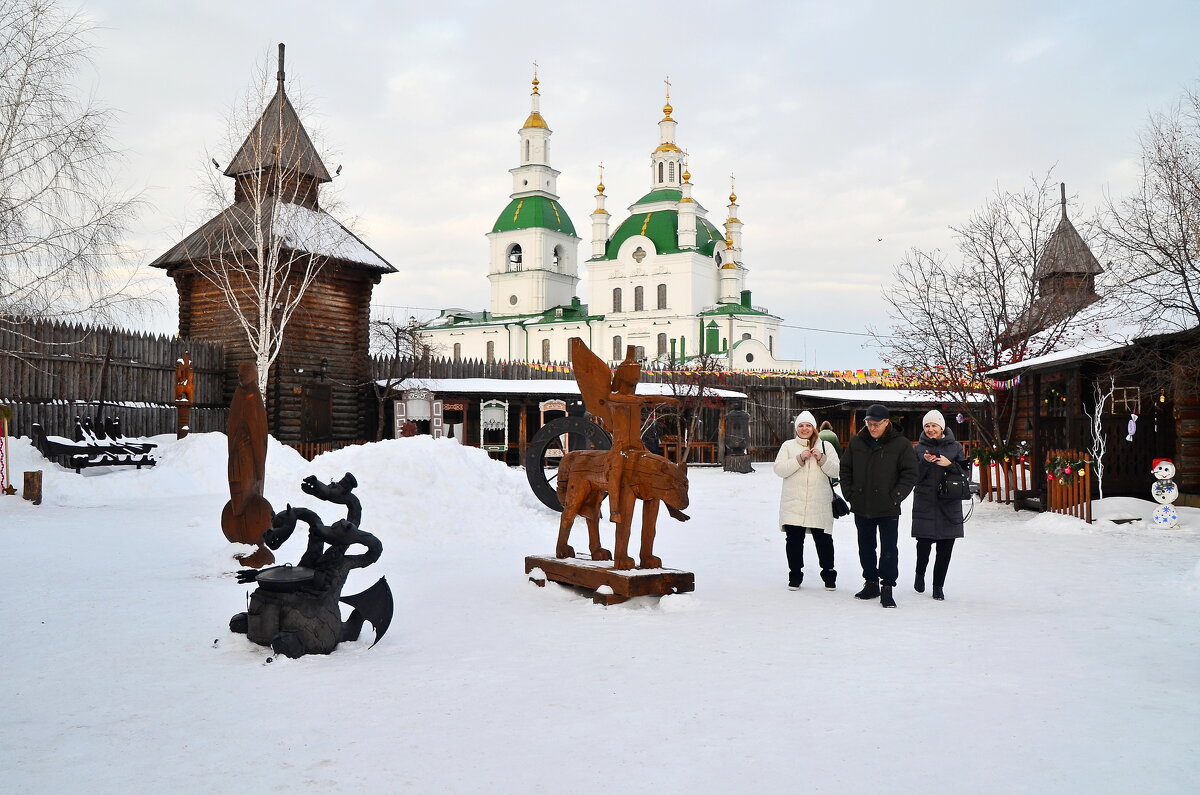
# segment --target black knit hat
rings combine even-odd
[[[890,420],[890,412],[886,407],[880,404],[875,404],[868,407],[865,415],[866,419],[875,421]]]

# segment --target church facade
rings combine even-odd
[[[597,355],[614,363],[624,358],[626,345],[634,345],[641,360],[661,365],[680,364],[701,355],[716,357],[729,369],[796,369],[801,363],[777,358],[781,319],[752,304],[742,252],[742,224],[732,186],[722,230],[707,218],[707,211],[693,196],[685,153],[678,145],[669,92],[659,127],[659,143],[650,156],[650,190],[627,208],[626,218],[614,225],[607,209],[602,173],[590,219],[590,257],[584,261],[590,285],[586,303],[578,296],[581,237],[559,201],[556,182],[559,173],[550,165],[550,129],[540,112],[539,80],[534,76],[530,112],[519,132],[518,165],[512,169],[512,193],[489,233],[490,306],[486,311],[448,309],[422,327],[422,333],[446,357],[492,361],[568,362],[568,339],[579,335]]]

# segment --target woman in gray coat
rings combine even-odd
[[[942,413],[936,409],[927,413],[923,420],[924,431],[915,449],[918,460],[918,480],[915,487],[912,514],[912,536],[917,539],[917,557],[914,587],[919,594],[925,592],[925,575],[932,547],[937,546],[933,577],[933,599],[944,600],[943,588],[952,554],[955,539],[964,537],[962,501],[940,499],[938,493],[942,478],[953,466],[970,475],[970,465],[961,446],[946,427]]]

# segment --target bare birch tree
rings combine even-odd
[[[376,399],[381,405],[401,382],[416,375],[423,370],[427,370],[435,348],[420,332],[418,323],[413,318],[404,326],[390,320],[378,319],[370,321],[371,352],[376,358],[376,378],[371,383]],[[383,439],[386,427],[386,412],[379,410],[377,414],[376,441]]]
[[[1049,172],[1018,191],[997,190],[962,227],[951,227],[957,242],[957,257],[951,258],[937,250],[912,249],[894,271],[894,280],[883,289],[891,323],[889,333],[872,332],[886,362],[914,386],[929,389],[972,420],[984,443],[1002,446],[1011,442],[1016,414],[1010,411],[1001,417],[996,399],[997,387],[983,375],[995,368],[1052,351],[1072,336],[1072,312],[1046,312],[1040,308],[1035,268],[1053,232],[1060,211]]]
[[[88,61],[90,24],[77,12],[67,12],[44,0],[0,0],[0,323],[11,324],[23,317],[73,317],[86,320],[109,319],[118,308],[135,308],[146,301],[134,291],[132,276],[119,277],[117,268],[124,263],[120,242],[139,205],[137,199],[123,194],[113,187],[112,171],[119,158],[108,136],[113,112],[79,96],[74,82]]]
[[[284,47],[280,44],[278,70],[273,79],[265,65],[259,68],[242,104],[229,116],[227,152],[236,152],[222,175],[217,159],[209,157],[217,169],[208,171],[207,190],[214,205],[226,207],[189,239],[189,253],[199,274],[219,291],[249,345],[258,374],[260,390],[266,396],[271,367],[284,345],[286,328],[329,257],[338,255],[350,235],[316,203],[319,184],[332,180],[284,89]],[[233,203],[229,205],[229,183],[224,177],[233,177]]]

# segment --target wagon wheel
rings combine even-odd
[[[561,513],[562,506],[557,496],[557,469],[547,469],[556,466],[563,452],[560,436],[570,433],[572,449],[609,450],[613,444],[607,432],[594,422],[579,416],[566,416],[551,421],[537,431],[528,445],[524,463],[527,478],[534,493],[544,505]]]

